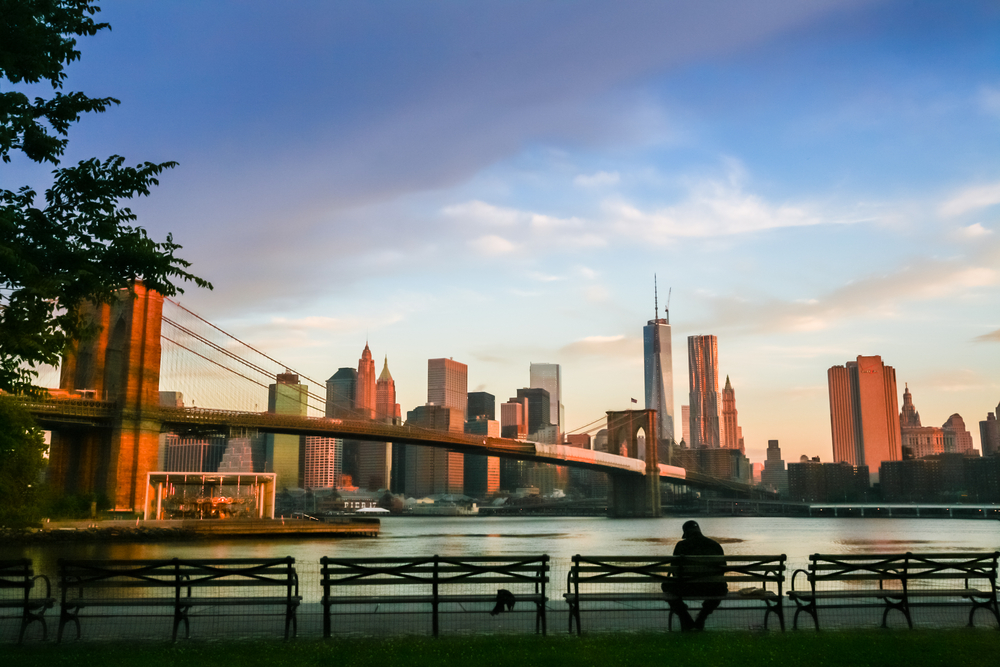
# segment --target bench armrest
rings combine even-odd
[[[793,573],[792,577],[791,586],[791,591],[796,591],[795,582],[796,582],[796,578],[801,572],[808,580],[809,574],[808,570],[803,569],[796,569]],[[810,591],[813,587],[813,582],[810,581]]]
[[[45,582],[46,590],[44,597],[47,598],[51,597],[51,584],[49,579],[45,574],[34,575],[31,580],[32,584],[32,587],[34,587],[34,582],[40,579]]]

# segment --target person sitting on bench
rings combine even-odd
[[[728,593],[728,585],[723,581],[691,581],[691,579],[702,579],[711,576],[714,572],[704,572],[702,567],[695,571],[694,567],[689,565],[674,578],[664,582],[661,586],[671,610],[679,618],[682,631],[703,630],[706,618],[721,604],[721,599],[705,599],[696,618],[692,619],[683,597],[724,596]],[[673,552],[674,556],[705,556],[724,555],[723,549],[718,542],[703,535],[697,521],[689,520],[682,525],[683,539],[677,543]]]

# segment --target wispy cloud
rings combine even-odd
[[[972,289],[1000,284],[1000,271],[995,267],[1000,256],[1000,249],[992,248],[975,258],[920,259],[892,273],[873,276],[857,280],[813,299],[779,300],[750,300],[743,298],[713,296],[708,298],[716,314],[701,326],[708,328],[728,328],[756,333],[775,332],[803,332],[824,330],[850,319],[865,318],[891,318],[897,316],[904,303],[941,298],[964,293]]]
[[[504,238],[497,235],[486,235],[470,241],[469,244],[475,250],[484,255],[491,256],[507,254],[515,251],[518,247],[513,243]]]
[[[641,341],[637,338],[625,336],[624,334],[607,336],[597,335],[583,338],[566,345],[559,350],[560,356],[569,359],[578,359],[584,357],[601,357],[634,359],[641,358]]]
[[[616,172],[599,171],[589,175],[582,174],[575,177],[573,181],[574,185],[585,188],[591,188],[604,187],[620,183],[620,174]]]
[[[992,332],[978,336],[974,340],[977,342],[993,342],[1000,343],[1000,328]]]
[[[603,204],[604,214],[611,222],[616,233],[653,243],[666,243],[679,238],[726,236],[777,228],[814,225],[833,221],[823,217],[800,204],[769,202],[762,196],[747,191],[745,184],[747,179],[745,171],[737,161],[728,160],[726,178],[705,179],[689,183],[687,197],[678,203],[649,210],[624,200],[607,199]]]
[[[984,185],[967,188],[957,193],[942,204],[939,209],[939,213],[944,217],[955,217],[976,210],[1000,204],[1000,182]]]

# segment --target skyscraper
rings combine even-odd
[[[356,418],[374,419],[376,415],[376,383],[375,368],[372,354],[366,341],[365,347],[359,360],[355,398],[354,405]]]
[[[450,408],[462,409],[463,417],[467,414],[467,378],[468,366],[452,359],[437,358],[428,360],[428,385],[427,404]]]
[[[276,487],[279,489],[299,487],[302,482],[304,459],[302,436],[279,434],[267,434],[265,447],[266,451],[267,471],[276,473]],[[292,373],[285,373],[276,375],[276,383],[269,385],[268,400],[268,413],[307,416],[307,386],[299,383],[299,375]]]
[[[326,381],[326,418],[352,418],[354,414],[354,403],[357,390],[358,373],[355,369],[347,367],[340,369]]]
[[[557,436],[555,442],[559,442],[563,431],[561,395],[561,372],[559,364],[543,363],[530,363],[529,370],[529,388],[545,389],[549,395],[549,422],[555,425]]]
[[[428,377],[427,404],[407,413],[407,423],[427,428],[463,433],[467,410],[468,395],[467,388],[467,366],[452,359],[428,359]],[[438,448],[407,445],[405,456],[405,488],[407,494],[417,496],[438,493],[462,493],[464,477],[464,455]]]
[[[669,310],[665,308],[664,318],[659,318],[657,301],[655,300],[655,317],[643,327],[645,409],[657,410],[657,439],[672,444],[674,437],[674,403],[673,392],[671,328],[669,322]]]
[[[846,462],[854,466],[867,466],[874,478],[882,461],[901,461],[901,437],[895,374],[894,367],[884,365],[880,356],[858,356],[856,361],[829,368],[828,374],[833,452],[834,463]]]
[[[690,398],[689,411],[691,441],[688,445],[692,448],[716,448],[720,446],[718,359],[717,337],[713,335],[688,336],[688,350]]]
[[[356,483],[359,487],[370,490],[388,489],[390,485],[392,470],[392,444],[379,442],[358,443],[358,469]],[[401,413],[399,404],[395,400],[395,384],[387,366],[387,356],[384,361],[384,367],[375,384],[375,420],[391,423],[401,423]]]
[[[738,424],[735,393],[727,374],[725,386],[722,393],[722,441],[721,446],[724,448],[744,450],[742,439],[742,430]]]
[[[761,477],[761,483],[770,486],[776,490],[783,496],[788,496],[788,475],[785,467],[785,463],[782,459],[778,440],[769,440],[766,459]]]
[[[982,455],[986,457],[1000,454],[1000,423],[995,416],[1000,413],[1000,405],[998,405],[996,412],[988,412],[986,420],[980,421],[980,428]]]

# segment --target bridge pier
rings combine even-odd
[[[84,392],[96,399],[114,402],[119,415],[110,429],[80,433],[72,430],[54,429],[50,450],[52,486],[67,494],[90,493],[107,495],[114,509],[122,511],[139,511],[144,503],[146,474],[156,469],[160,426],[155,414],[159,404],[159,372],[161,352],[162,295],[146,289],[141,283],[135,283],[134,294],[125,289],[108,304],[88,304],[82,307],[81,315],[100,328],[92,338],[77,342],[67,353],[61,368],[60,389],[72,392]]]
[[[662,513],[661,502],[660,475],[657,450],[655,410],[628,410],[624,411],[608,411],[608,444],[613,453],[624,455],[634,459],[645,458],[645,474],[627,473],[609,473],[608,517],[660,517]],[[644,432],[646,439],[644,457],[639,456],[638,435],[640,430]],[[619,444],[624,451],[619,451]]]

